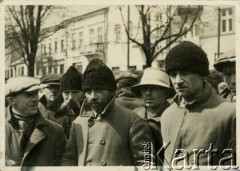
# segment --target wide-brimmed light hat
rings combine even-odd
[[[151,67],[150,68],[146,68],[143,73],[143,75],[140,81],[140,83],[131,87],[132,92],[139,96],[141,95],[141,89],[140,91],[141,86],[148,85],[155,85],[163,87],[172,90],[170,91],[175,91],[171,88],[170,84],[170,80],[168,74],[163,70],[159,68],[155,68]]]

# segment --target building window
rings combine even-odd
[[[48,73],[52,73],[52,67],[50,65],[48,68]]]
[[[55,49],[55,53],[57,53],[58,48],[57,43],[57,41],[55,41],[54,44]]]
[[[75,50],[76,48],[76,37],[75,33],[73,34],[72,35],[72,50]]]
[[[116,24],[118,25],[115,25],[115,30],[116,42],[120,42],[121,40],[121,28],[120,24]]]
[[[57,66],[54,66],[54,73],[57,73]]]
[[[157,13],[155,16],[156,23],[157,22],[162,22],[162,13]]]
[[[60,67],[60,74],[63,74],[64,72],[64,64],[61,64]]]
[[[21,70],[21,74],[23,77],[24,73],[24,67],[22,65]]]
[[[195,32],[195,36],[198,36],[199,34],[199,29],[198,25],[196,25],[194,26]]]
[[[225,8],[227,9],[222,9],[221,12],[221,23],[222,33],[232,32],[233,30],[233,21],[232,8]]]
[[[112,71],[115,72],[120,70],[120,68],[118,67],[112,67]]]
[[[44,44],[43,47],[44,52],[43,53],[45,56],[47,54],[46,49],[46,44]]]
[[[83,32],[79,32],[79,47],[80,49],[83,45]]]
[[[49,43],[49,56],[51,56],[52,50],[51,43]]]
[[[97,31],[98,29],[97,41],[98,43],[102,43],[103,41],[103,31],[102,27],[98,27]]]
[[[94,29],[90,29],[90,44],[93,44],[94,42]]]
[[[64,52],[64,40],[62,38],[61,43],[61,52]]]

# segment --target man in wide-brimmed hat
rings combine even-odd
[[[188,165],[197,167],[203,165],[212,167],[210,166],[235,164],[236,158],[236,107],[234,103],[229,102],[218,95],[211,85],[205,80],[209,73],[209,63],[207,55],[201,47],[189,41],[184,41],[172,48],[167,55],[165,61],[165,69],[169,76],[175,90],[177,94],[174,98],[174,103],[164,111],[161,117],[161,130],[164,143],[168,145],[164,152],[165,161],[169,163],[174,167],[186,166],[188,169]],[[222,162],[226,156],[230,157],[229,160]],[[227,148],[231,154],[229,156],[226,152]]]
[[[9,105],[6,111],[5,136],[5,156],[6,166],[54,166],[58,165],[61,158],[62,153],[66,143],[62,127],[58,124],[44,118],[38,109],[38,92],[40,88],[40,84],[39,80],[32,77],[16,77],[8,80],[5,91],[5,95],[9,103]]]
[[[235,59],[236,57],[235,50],[228,50],[223,56],[223,57],[218,59],[214,65],[215,69],[220,72],[223,73],[223,77],[224,81],[227,85],[225,88],[220,91],[219,92],[222,97],[232,102],[235,102],[236,100],[236,63]]]
[[[161,148],[163,143],[162,140],[160,128],[160,118],[165,109],[170,106],[170,103],[166,100],[174,95],[174,91],[170,86],[170,80],[166,72],[158,68],[154,68],[150,67],[151,68],[146,68],[143,73],[140,83],[136,85],[131,88],[133,92],[139,96],[141,96],[145,103],[145,107],[140,107],[134,110],[135,114],[136,113],[143,118],[147,119],[148,123],[149,126],[154,136],[156,144],[157,151]]]
[[[93,59],[88,65],[83,75],[83,90],[86,96],[86,101],[91,107],[91,111],[85,111],[83,106],[79,116],[73,123],[71,128],[70,137],[62,159],[62,165],[98,166],[144,166],[150,168],[153,160],[151,152],[154,152],[154,146],[150,131],[145,121],[136,114],[129,110],[117,105],[115,102],[115,97],[117,86],[112,72],[100,59]],[[148,159],[144,158],[145,154],[144,151],[147,147],[148,151]]]

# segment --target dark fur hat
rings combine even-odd
[[[99,89],[113,91],[113,92],[116,91],[117,87],[114,76],[112,72],[100,59],[96,58],[90,61],[83,75],[83,91],[85,92],[89,89]]]
[[[209,62],[206,53],[200,47],[193,43],[189,41],[184,41],[172,48],[167,55],[165,61],[165,69],[168,75],[170,71],[174,70],[187,71],[198,74],[204,76],[210,75],[209,74]]]
[[[70,66],[66,73],[63,74],[60,81],[60,89],[61,91],[72,90],[82,90],[82,75],[74,66]]]

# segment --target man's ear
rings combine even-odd
[[[13,105],[15,101],[14,98],[15,97],[7,97],[7,100],[10,105]]]

